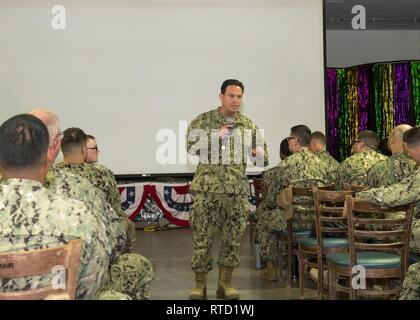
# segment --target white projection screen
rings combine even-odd
[[[117,174],[145,174],[190,173],[195,171],[195,166],[185,160],[184,143],[185,128],[194,117],[219,105],[220,86],[224,79],[233,78],[241,80],[245,86],[242,111],[254,121],[264,132],[269,151],[270,167],[278,164],[279,142],[289,134],[290,127],[296,124],[306,124],[313,130],[325,131],[324,100],[323,6],[320,0],[84,0],[0,0],[0,118],[1,122],[13,115],[38,107],[50,109],[60,117],[62,128],[79,127],[96,137],[100,148],[100,162],[112,169]],[[174,152],[166,152],[168,163],[158,163],[157,154],[167,146]]]

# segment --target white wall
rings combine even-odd
[[[420,59],[420,30],[327,30],[326,35],[327,67],[345,67],[374,62],[379,62]]]
[[[280,140],[288,135],[290,127],[299,123],[307,124],[314,130],[324,130],[324,110],[322,4],[321,0],[118,0],[62,0],[58,2],[67,9],[67,30],[58,31],[51,28],[52,8],[57,2],[49,0],[1,0],[0,8],[0,120],[36,107],[46,107],[57,113],[61,119],[63,129],[76,126],[97,137],[101,149],[100,160],[117,174],[166,173],[194,172],[194,166],[179,163],[160,166],[154,155],[161,142],[156,141],[156,135],[160,129],[167,128],[174,131],[178,140],[172,145],[177,152],[185,136],[178,133],[179,121],[190,121],[200,113],[216,107],[219,103],[218,95],[222,81],[228,78],[238,78],[246,84],[243,111],[264,131],[269,148],[271,165],[278,163],[278,152]]]

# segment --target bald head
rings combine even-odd
[[[407,124],[401,124],[394,128],[389,137],[388,144],[388,145],[390,149],[393,154],[396,154],[404,152],[404,143],[403,139],[404,133],[412,128],[413,127]]]
[[[34,109],[27,113],[36,117],[44,123],[48,130],[49,136],[49,142],[50,146],[53,144],[54,140],[60,132],[60,122],[58,117],[53,113],[45,109]]]

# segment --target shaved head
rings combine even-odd
[[[400,124],[394,128],[389,137],[388,144],[389,148],[393,154],[400,153],[404,152],[404,143],[403,139],[404,133],[412,128],[413,127],[407,124]]]
[[[58,117],[53,113],[46,109],[42,109],[40,108],[38,109],[34,109],[27,113],[34,116],[41,120],[46,126],[48,130],[49,136],[49,141],[50,147],[53,143],[56,137],[60,132],[60,122]]]

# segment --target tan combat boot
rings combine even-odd
[[[235,289],[231,286],[231,282],[232,274],[234,268],[230,267],[220,266],[219,269],[219,275],[217,289],[216,294],[217,292],[217,298],[220,298],[230,300],[234,300],[239,299],[239,294],[236,289]]]
[[[261,273],[261,277],[266,280],[273,281],[278,281],[278,268],[275,262],[273,261],[267,261],[266,266],[262,271]]]
[[[207,287],[206,289],[207,281],[207,273],[201,272],[203,273],[194,273],[194,286],[190,293],[189,298],[191,300],[203,300],[207,298]]]

